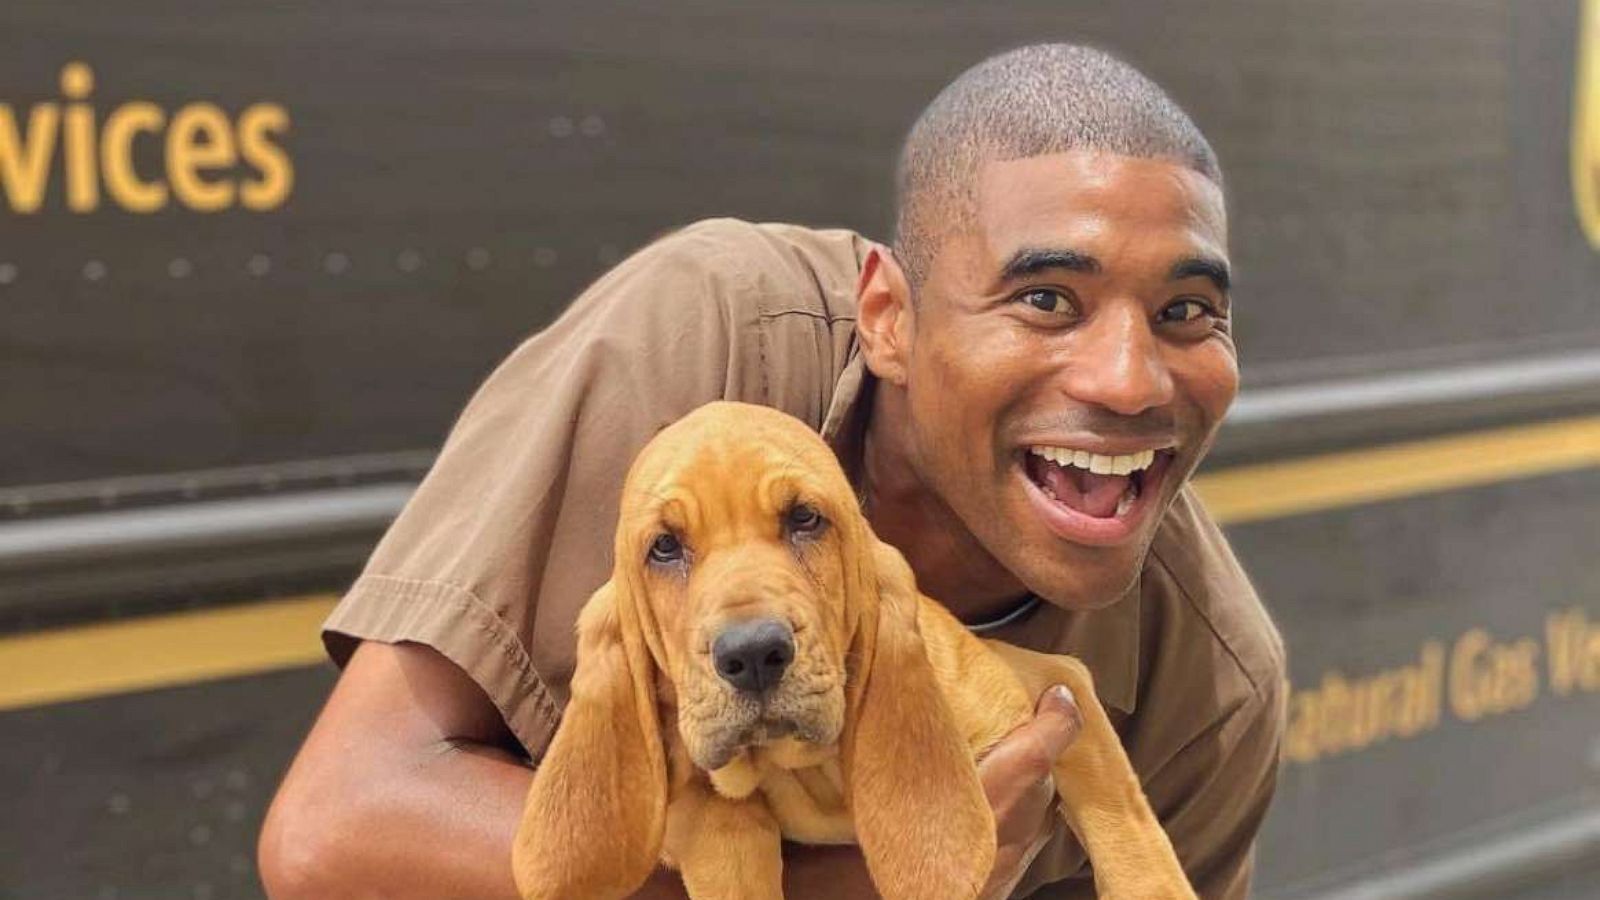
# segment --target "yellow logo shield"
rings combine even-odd
[[[1584,0],[1579,37],[1573,127],[1571,164],[1577,214],[1588,240],[1595,249],[1600,250],[1600,0]]]

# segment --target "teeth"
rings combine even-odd
[[[1125,475],[1148,468],[1153,462],[1156,451],[1148,450],[1128,455],[1108,456],[1060,447],[1035,446],[1030,448],[1030,452],[1063,466],[1073,466],[1084,469],[1096,474],[1106,474]]]

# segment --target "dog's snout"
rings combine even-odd
[[[725,627],[712,643],[713,664],[719,676],[740,691],[758,693],[778,683],[794,656],[793,634],[788,625],[774,618],[760,618],[731,624]]]

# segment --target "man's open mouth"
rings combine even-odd
[[[1053,528],[1065,537],[1095,543],[1113,541],[1133,528],[1147,504],[1140,501],[1154,498],[1175,453],[1170,449],[1150,449],[1114,456],[1061,447],[1035,445],[1023,453],[1023,469],[1028,480],[1056,514],[1051,516]]]

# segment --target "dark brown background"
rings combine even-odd
[[[583,4],[364,2],[273,4],[9,0],[0,12],[0,100],[18,108],[56,97],[59,67],[75,58],[94,66],[100,115],[127,99],[151,99],[170,111],[192,100],[215,100],[233,114],[261,99],[286,105],[297,184],[288,205],[272,213],[66,213],[57,182],[41,215],[0,214],[0,260],[19,267],[14,283],[0,286],[0,487],[433,447],[486,369],[612,262],[660,232],[712,214],[846,226],[886,237],[893,151],[917,110],[960,69],[995,50],[1045,38],[1090,41],[1121,52],[1171,90],[1216,144],[1229,179],[1241,346],[1247,387],[1600,344],[1600,257],[1585,245],[1573,218],[1567,161],[1576,3],[1394,0],[952,4],[903,2]],[[268,277],[246,275],[245,262],[258,252],[274,260]],[[422,254],[418,272],[401,272],[396,258],[409,248]],[[88,259],[109,268],[98,283],[81,275]],[[173,280],[168,261],[188,259],[194,274]],[[343,275],[324,271],[331,253],[348,257]],[[466,263],[473,247],[489,251],[481,272]]]
[[[0,214],[0,260],[17,274],[0,288],[0,516],[24,523],[52,512],[38,484],[257,464],[248,491],[349,455],[416,450],[371,477],[414,478],[488,368],[610,264],[658,233],[711,214],[850,227],[885,237],[893,150],[918,109],[958,71],[995,50],[1046,38],[1092,41],[1122,53],[1172,91],[1216,144],[1229,179],[1240,342],[1247,390],[1589,350],[1600,344],[1600,255],[1585,244],[1572,211],[1568,161],[1577,3],[1554,0],[1228,0],[1224,2],[750,3],[727,0],[666,4],[115,2],[9,0],[0,7],[0,101],[19,107],[55,98],[59,67],[76,58],[94,66],[100,114],[129,99],[218,102],[233,114],[262,99],[286,105],[297,184],[288,206],[271,213],[67,214],[56,182],[42,215]],[[327,669],[308,669],[5,713],[0,728],[0,897],[252,897],[254,836],[266,799],[332,679]],[[1409,662],[1422,642],[1485,626],[1503,638],[1538,636],[1548,610],[1579,605],[1600,622],[1600,572],[1594,558],[1600,475],[1593,469],[1234,527],[1229,534],[1287,637],[1296,684],[1313,686],[1329,668],[1354,676]],[[1261,896],[1303,898],[1461,848],[1493,848],[1540,823],[1600,808],[1595,695],[1555,698],[1546,685],[1532,708],[1469,727],[1447,719],[1435,732],[1286,770],[1261,847]],[[1578,898],[1600,889],[1592,864],[1490,897]],[[256,590],[341,589],[324,570],[304,585],[291,570]],[[95,608],[107,619],[130,613],[111,595]],[[173,606],[216,601],[171,587]],[[272,258],[267,277],[246,273],[252,254]],[[100,282],[82,277],[90,259],[108,267]],[[408,274],[397,261],[409,249],[423,264]],[[176,257],[193,265],[186,279],[167,273]],[[0,595],[6,609],[50,605]],[[349,269],[329,274],[328,255],[343,254]]]

